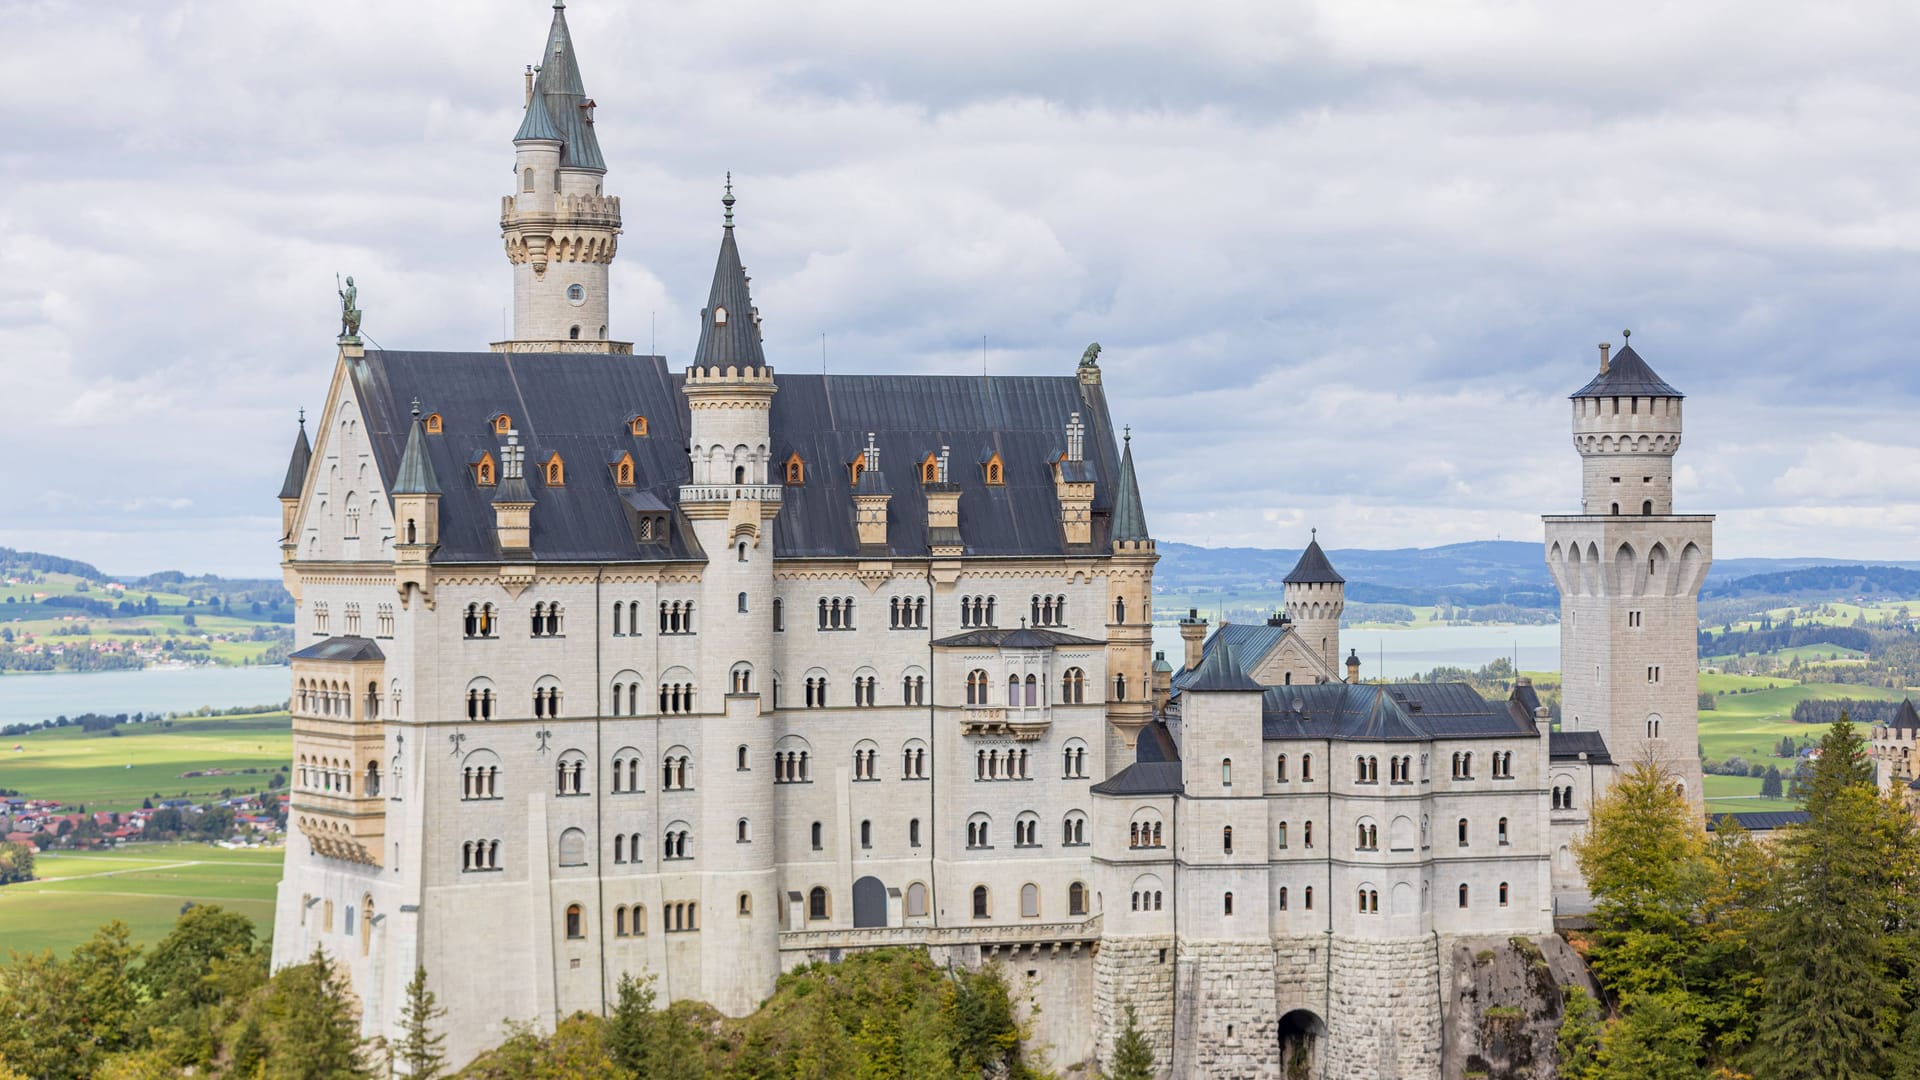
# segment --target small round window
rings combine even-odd
[[[586,291],[583,285],[577,283],[569,285],[566,291],[567,300],[575,304],[579,304],[584,302],[586,295]]]

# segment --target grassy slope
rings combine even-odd
[[[32,733],[0,744],[0,787],[18,790],[31,797],[57,799],[66,804],[84,803],[90,810],[132,810],[157,791],[166,797],[210,798],[224,789],[263,789],[273,772],[285,772],[291,757],[290,721],[285,711],[241,717],[182,718],[163,729],[158,723],[122,726],[122,736],[90,735],[72,727]],[[264,770],[253,775],[183,778],[181,773],[215,768],[236,770],[251,767]]]
[[[166,934],[186,903],[216,903],[252,918],[262,938],[272,933],[274,889],[281,875],[282,849],[228,851],[202,844],[134,845],[104,852],[42,853],[35,867],[41,880],[0,888],[0,954],[10,949],[29,951],[51,948],[63,955],[108,920],[119,919],[130,926],[135,941],[150,945]]]
[[[1860,699],[1897,700],[1910,695],[1908,691],[1858,685],[1796,684],[1782,679],[1702,676],[1702,689],[1716,689],[1708,680],[1740,679],[1743,683],[1777,684],[1777,688],[1744,694],[1725,693],[1718,696],[1716,709],[1700,713],[1700,741],[1707,758],[1720,759],[1737,754],[1750,761],[1767,760],[1783,736],[1819,738],[1821,727],[1791,722],[1792,707],[1801,700],[1849,697]]]

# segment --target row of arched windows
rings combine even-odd
[[[497,871],[502,869],[499,859],[500,840],[496,839],[484,840],[465,840],[462,850],[462,872],[489,871]]]
[[[561,605],[556,602],[541,602],[534,605],[531,615],[531,635],[536,637],[549,636],[559,636],[562,632],[562,616]]]
[[[694,600],[684,601],[662,601],[659,606],[659,633],[666,635],[680,635],[695,633],[694,616]]]
[[[1031,597],[1031,626],[1063,626],[1067,624],[1067,599],[1064,595],[1050,596],[1036,596]]]
[[[1031,778],[1028,770],[1029,752],[1025,749],[1009,749],[1004,752],[996,748],[978,750],[976,756],[976,780],[988,781],[999,780],[1023,780]]]
[[[352,687],[344,681],[310,681],[304,678],[296,681],[294,696],[296,710],[303,714],[313,716],[346,717],[351,716]],[[377,715],[377,687],[370,685],[370,715]]]
[[[1566,786],[1556,786],[1551,789],[1552,801],[1552,810],[1569,810],[1574,808],[1574,789],[1572,785]]]
[[[1008,707],[1036,707],[1043,704],[1039,678],[1034,674],[1021,675],[1015,674],[1008,677],[1006,698],[1004,704]],[[972,669],[966,678],[966,704],[974,706],[991,706],[991,678],[984,669]],[[1071,666],[1061,676],[1061,704],[1078,704],[1084,701],[1085,672],[1080,668]],[[1124,676],[1116,676],[1117,695],[1124,696]]]
[[[500,768],[496,765],[468,765],[463,768],[462,799],[492,799],[500,797],[498,783]]]
[[[297,783],[300,787],[311,791],[351,795],[354,787],[354,767],[350,760],[312,757],[301,755],[296,764]],[[377,763],[369,762],[366,769],[366,784],[364,795],[373,796],[379,795],[379,772]]]
[[[465,609],[463,622],[464,634],[468,638],[491,638],[497,636],[497,623],[494,606],[490,603],[480,604],[470,603]]]
[[[901,597],[895,596],[891,601],[890,629],[925,629],[926,597]]]
[[[960,625],[964,628],[979,628],[995,626],[997,598],[990,596],[971,596],[962,598],[960,605]]]
[[[818,602],[818,628],[822,630],[854,630],[854,599],[850,597],[821,597]]]

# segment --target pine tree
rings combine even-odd
[[[427,988],[425,968],[418,965],[408,985],[402,1016],[402,1037],[399,1049],[399,1060],[406,1065],[407,1074],[415,1080],[433,1080],[443,1074],[445,1066],[444,1044],[447,1035],[433,1031],[433,1022],[446,1014],[446,1009],[437,1006],[436,996]]]
[[[1700,1080],[1703,1073],[1700,1063],[1702,1030],[1690,1017],[1691,1010],[1682,992],[1672,991],[1641,996],[1632,1008],[1607,1024],[1593,1080]]]
[[[1597,1074],[1596,1056],[1601,1032],[1601,1019],[1598,1004],[1583,987],[1570,985],[1563,988],[1564,1006],[1556,1041],[1556,1075],[1562,1080],[1594,1080]]]
[[[1129,1002],[1125,1007],[1125,1025],[1115,1044],[1109,1080],[1153,1080],[1155,1073],[1154,1055],[1150,1042],[1138,1026],[1134,1006]]]
[[[1775,799],[1783,798],[1783,779],[1777,766],[1769,765],[1766,770],[1761,788],[1761,797]]]
[[[1844,715],[1829,728],[1806,782],[1808,822],[1789,831],[1781,842],[1782,862],[1759,947],[1765,971],[1765,996],[1750,1064],[1760,1080],[1866,1080],[1888,1076],[1894,1062],[1893,1042],[1906,1009],[1903,1001],[1904,955],[1915,926],[1914,898],[1920,887],[1920,864],[1911,817],[1895,802],[1881,799],[1873,787],[1871,762],[1849,718]]]

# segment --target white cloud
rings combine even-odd
[[[1067,372],[1087,341],[1100,340],[1115,420],[1134,423],[1150,521],[1168,539],[1281,543],[1274,532],[1317,523],[1338,546],[1404,545],[1537,532],[1537,516],[1578,503],[1565,394],[1589,377],[1594,344],[1630,324],[1644,356],[1691,396],[1677,488],[1685,509],[1719,511],[1722,554],[1893,554],[1910,541],[1920,494],[1909,425],[1920,383],[1908,356],[1920,272],[1920,81],[1909,54],[1920,16],[1911,4],[1437,2],[1228,0],[1199,10],[1095,0],[932,7],[859,0],[733,6],[717,34],[713,6],[682,0],[642,7],[585,2],[568,9],[627,226],[614,276],[614,331],[684,360],[712,268],[721,173],[739,178],[741,237],[776,366],[813,370],[824,331],[834,371],[977,370],[983,334],[992,371]],[[506,184],[523,68],[545,37],[542,3],[345,1],[331,5],[55,3],[8,9],[11,61],[1,69],[0,364],[10,406],[5,446],[35,448],[35,468],[0,473],[0,504],[26,508],[33,535],[161,564],[175,554],[147,530],[195,522],[210,542],[176,551],[182,564],[271,574],[278,550],[232,525],[271,509],[296,407],[317,405],[330,372],[334,272],[357,275],[370,336],[389,347],[476,348],[498,335],[508,279],[494,215]]]

